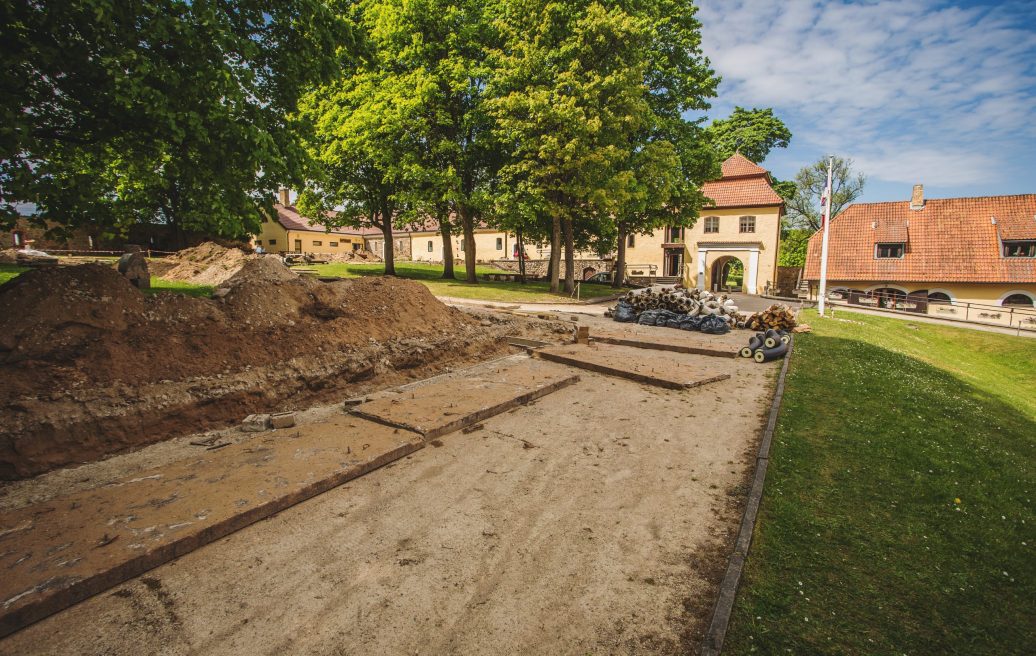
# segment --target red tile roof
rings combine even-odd
[[[758,165],[739,153],[736,153],[721,164],[722,179],[745,176],[750,176],[767,175],[768,171]]]
[[[783,205],[783,200],[771,187],[768,172],[739,153],[735,153],[722,164],[722,176],[720,180],[706,182],[703,186],[703,193],[714,202],[708,208],[726,208]]]
[[[1036,194],[971,198],[929,199],[921,210],[911,210],[908,201],[859,204],[852,205],[831,221],[829,240],[828,279],[840,281],[1036,283],[1036,258],[1006,258],[1002,256],[1001,239],[1036,239]],[[804,277],[811,280],[819,280],[820,256],[822,233],[817,231],[809,240]],[[903,258],[876,259],[874,244],[887,241],[903,242],[907,245]]]
[[[357,236],[379,236],[383,234],[381,228],[367,227],[356,227],[348,226],[333,228],[329,230],[325,227],[300,214],[294,206],[286,206],[279,204],[274,204],[278,221],[285,229],[290,230]],[[393,234],[405,234],[411,231],[394,229]],[[328,213],[331,218],[336,217],[339,213],[332,211]]]

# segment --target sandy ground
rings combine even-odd
[[[485,422],[480,430],[448,435],[422,451],[189,554],[0,641],[2,654],[319,654],[694,653],[707,621],[747,490],[746,483],[778,368],[742,360],[673,355],[727,368],[733,378],[701,388],[675,392],[581,371],[582,382]],[[145,451],[122,457],[147,460]],[[149,446],[172,453],[176,445]]]

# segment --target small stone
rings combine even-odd
[[[295,412],[285,412],[283,413],[277,413],[269,416],[270,423],[274,429],[289,428],[295,426],[296,421]]]
[[[259,432],[267,430],[271,427],[271,415],[267,414],[251,414],[246,417],[242,423],[241,430],[248,432]]]

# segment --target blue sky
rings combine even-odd
[[[927,198],[1036,193],[1036,0],[1013,2],[941,2],[926,0],[863,2],[817,2],[806,0],[699,0],[699,19],[703,22],[704,51],[723,80],[709,117],[725,117],[735,105],[772,108],[794,133],[790,148],[773,151],[764,163],[779,179],[790,179],[802,167],[829,153],[851,158],[869,178],[861,201],[907,200],[913,183],[924,183]]]

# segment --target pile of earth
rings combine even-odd
[[[570,324],[496,315],[477,316],[443,305],[420,283],[393,278],[367,277],[328,283],[294,274],[275,257],[248,258],[241,269],[208,299],[172,293],[145,296],[109,266],[93,264],[29,271],[0,287],[0,306],[19,310],[0,315],[0,395],[0,479],[20,478],[72,463],[88,461],[170,437],[235,423],[248,413],[287,410],[433,374],[457,363],[474,361],[506,350],[504,336],[512,334],[543,338],[570,332]]]
[[[206,242],[194,247],[185,249],[165,258],[152,260],[149,265],[150,274],[166,279],[202,285],[221,285],[237,273],[246,262],[259,257],[240,248],[234,247],[227,248],[213,242]]]
[[[356,251],[345,251],[326,256],[329,262],[379,262],[383,259],[373,252],[362,250]]]

